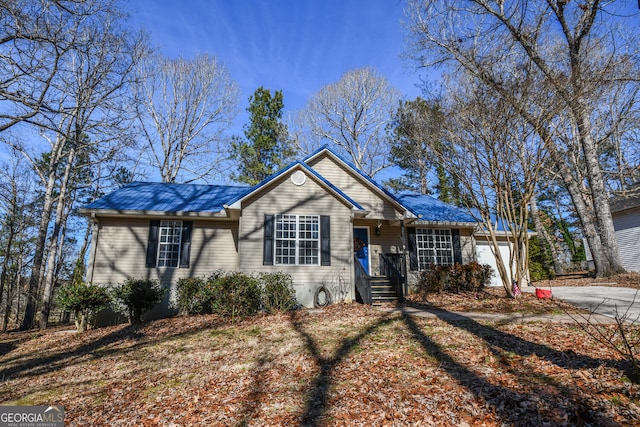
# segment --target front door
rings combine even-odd
[[[354,254],[356,258],[361,264],[367,274],[370,274],[369,263],[369,227],[354,227],[353,232]]]

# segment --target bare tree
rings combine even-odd
[[[2,262],[0,273],[0,311],[3,332],[7,329],[8,324],[14,302],[19,295],[21,277],[24,273],[23,269],[32,253],[29,233],[34,224],[33,199],[33,178],[28,168],[24,165],[19,153],[13,151],[10,158],[12,164],[4,164],[0,169],[0,252],[2,256]]]
[[[593,125],[594,101],[604,91],[616,86],[629,85],[638,80],[638,69],[634,52],[637,47],[616,24],[614,14],[604,17],[608,9],[618,5],[597,0],[574,2],[548,0],[544,2],[471,0],[456,3],[443,0],[410,1],[407,23],[412,35],[410,50],[412,57],[421,66],[451,63],[458,69],[464,69],[481,80],[497,94],[507,100],[538,134],[542,143],[546,145],[564,184],[571,196],[593,254],[598,275],[610,275],[622,270],[609,207],[604,174],[599,160],[600,150]],[[527,93],[535,97],[528,101],[513,95],[511,83],[517,68],[513,64],[532,64],[531,72],[535,72],[538,91]],[[567,156],[577,152],[566,146],[570,142],[577,147],[584,176],[574,174],[575,169],[567,165]],[[539,103],[539,93],[552,101],[551,108]]]
[[[49,148],[43,154],[32,140],[21,138],[17,141],[8,138],[4,139],[28,159],[42,186],[42,209],[37,233],[28,294],[21,329],[34,327],[39,295],[39,327],[46,328],[55,280],[65,240],[66,223],[76,192],[87,184],[78,182],[78,177],[87,169],[127,147],[132,139],[129,134],[134,118],[128,107],[134,66],[146,50],[144,37],[131,34],[121,27],[123,16],[116,8],[103,8],[102,13],[85,17],[67,54],[60,62],[60,69],[49,89],[49,107],[35,117],[23,120],[23,126],[30,125],[37,129],[40,136],[48,142]]]
[[[443,132],[445,119],[444,112],[437,102],[429,102],[419,97],[412,101],[401,102],[391,124],[393,140],[390,145],[390,160],[405,171],[402,182],[397,182],[400,186],[418,190],[422,194],[431,194],[431,190],[429,180],[429,176],[434,166],[431,146],[437,146],[443,143]],[[394,186],[394,180],[390,182]]]
[[[56,0],[0,0],[0,80],[0,131],[6,130],[24,120],[33,118],[42,111],[50,111],[56,107],[51,102],[52,88],[61,70],[62,64],[73,48],[82,29],[92,17],[108,14],[114,7],[114,0],[94,1]]]
[[[137,89],[138,100],[137,111],[151,165],[159,171],[163,182],[188,182],[209,177],[213,173],[220,172],[221,163],[226,159],[227,146],[223,144],[223,132],[228,129],[237,113],[239,91],[224,65],[214,58],[202,54],[192,60],[180,59],[173,60],[156,56],[144,61],[138,71],[141,81]]]
[[[447,113],[448,117],[446,139],[449,144],[434,143],[431,147],[438,162],[444,165],[457,179],[463,190],[463,199],[472,214],[480,221],[484,233],[497,260],[498,271],[507,295],[514,297],[512,283],[517,282],[521,287],[528,279],[528,241],[529,204],[533,196],[547,154],[532,127],[515,113],[512,106],[494,93],[480,81],[468,74],[464,75],[457,74],[449,87]],[[509,259],[504,259],[500,249],[500,233],[505,233],[509,240]]]
[[[301,114],[301,120],[315,138],[309,147],[303,147],[307,151],[322,144],[325,139],[340,151],[346,154],[356,166],[372,177],[390,164],[388,158],[389,146],[385,133],[385,128],[390,121],[400,98],[400,93],[386,79],[371,68],[365,68],[350,71],[344,74],[338,82],[327,85],[312,97]]]

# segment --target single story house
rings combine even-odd
[[[395,196],[329,148],[323,147],[302,160],[292,163],[254,187],[238,186],[150,183],[134,182],[88,204],[80,211],[93,220],[93,236],[86,280],[99,284],[120,283],[129,277],[155,279],[174,293],[176,280],[183,277],[206,276],[218,269],[241,271],[246,273],[282,271],[292,276],[298,302],[304,307],[313,307],[317,290],[323,286],[337,299],[370,302],[404,294],[415,279],[415,273],[434,264],[468,263],[479,258],[477,239],[473,236],[478,224],[467,212],[425,195],[407,194]],[[495,265],[495,260],[482,250],[480,260]]]

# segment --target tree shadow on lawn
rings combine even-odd
[[[301,425],[308,426],[315,426],[321,424],[325,414],[328,408],[329,392],[331,386],[333,371],[349,354],[353,348],[359,344],[362,339],[373,333],[378,329],[392,322],[397,320],[397,316],[387,315],[366,327],[363,331],[353,337],[344,339],[339,347],[332,357],[324,357],[321,352],[320,345],[309,332],[305,330],[303,322],[296,318],[295,314],[291,314],[291,323],[296,332],[304,339],[307,348],[318,365],[320,370],[311,385],[306,399],[305,408],[301,420]]]
[[[425,356],[440,361],[440,368],[462,386],[471,392],[484,406],[493,411],[498,419],[521,426],[558,425],[618,425],[582,398],[577,388],[563,383],[545,374],[530,372],[530,367],[513,365],[506,369],[518,381],[512,388],[492,383],[488,377],[473,371],[448,354],[446,349],[429,337],[414,318],[402,310],[401,319],[413,338],[424,350]],[[387,315],[372,323],[356,336],[344,339],[331,357],[322,356],[319,342],[305,328],[305,322],[291,315],[291,325],[304,340],[307,348],[320,368],[307,393],[301,424],[305,426],[315,426],[324,424],[324,418],[328,410],[333,371],[363,339],[385,325],[398,320],[397,316]],[[603,365],[619,367],[620,363],[606,359],[597,359],[570,352],[564,352],[502,332],[455,313],[444,312],[441,319],[452,326],[469,332],[486,342],[490,351],[499,356],[504,352],[511,352],[525,357],[535,355],[560,367],[568,369],[597,368]],[[539,384],[530,384],[527,380],[534,377]]]
[[[214,317],[197,322],[193,322],[184,328],[174,328],[170,332],[154,333],[154,327],[161,324],[162,320],[134,325],[121,326],[106,334],[99,328],[69,338],[79,340],[78,345],[68,345],[64,350],[53,353],[48,353],[33,357],[24,355],[9,359],[0,359],[4,366],[0,371],[0,378],[5,381],[15,377],[31,377],[49,373],[89,359],[95,359],[130,352],[140,347],[189,336],[202,330],[216,327],[226,324],[221,319]],[[24,360],[11,364],[11,360],[24,358]],[[126,340],[133,340],[133,343],[125,343]]]
[[[514,364],[506,370],[521,381],[512,389],[501,385],[493,384],[485,377],[474,372],[459,363],[438,344],[426,335],[416,320],[403,311],[403,321],[427,354],[439,360],[444,371],[495,411],[497,416],[510,423],[516,423],[520,426],[559,425],[618,425],[581,397],[577,388],[566,385],[543,373],[534,375],[547,387],[538,387],[532,388],[532,384],[523,381],[533,376],[530,367]],[[571,369],[596,368],[603,365],[621,367],[619,362],[606,359],[596,359],[571,352],[562,352],[541,344],[535,343],[479,323],[465,316],[445,311],[439,311],[439,318],[454,327],[466,330],[486,342],[490,351],[497,356],[502,356],[501,351],[513,353],[523,357],[535,355],[562,368]],[[529,391],[520,392],[516,389]]]
[[[273,360],[272,357],[262,356],[256,361],[256,365],[252,368],[251,391],[244,402],[241,414],[243,414],[243,419],[237,424],[240,426],[247,426],[252,419],[256,418],[259,412],[261,400],[267,390],[265,378],[265,367]]]
[[[545,345],[529,341],[519,337],[499,330],[481,323],[471,318],[458,313],[451,312],[444,310],[427,310],[443,321],[455,327],[463,329],[483,340],[489,345],[489,349],[495,354],[499,354],[500,350],[514,353],[522,357],[526,357],[535,355],[548,361],[561,368],[570,369],[593,369],[603,365],[621,370],[630,378],[634,377],[632,364],[617,360],[594,358],[578,354],[572,350],[563,351],[557,350]],[[549,327],[549,334],[553,333],[553,329]],[[401,308],[406,318],[407,313]]]

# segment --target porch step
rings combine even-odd
[[[383,276],[372,276],[371,279],[371,290],[372,304],[374,305],[389,302],[398,302],[398,296],[392,284],[388,278]]]

